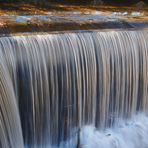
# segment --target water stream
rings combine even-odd
[[[0,147],[6,148],[73,148],[148,148],[148,143],[146,139],[148,136],[148,119],[147,115],[148,107],[148,30],[137,31],[113,31],[105,32],[91,31],[93,32],[55,34],[1,37],[0,40]]]

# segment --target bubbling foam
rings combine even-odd
[[[86,126],[82,128],[81,135],[81,147],[84,148],[147,148],[148,146],[148,139],[147,141],[148,133],[148,118],[146,115],[141,114],[134,116],[131,120],[121,121],[118,123],[117,123],[115,127],[104,130],[106,131],[101,131],[97,130],[94,126]]]

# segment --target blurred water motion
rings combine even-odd
[[[30,148],[70,148],[74,147],[91,148],[111,148],[115,147],[126,148],[144,148],[148,146],[146,140],[148,128],[147,129],[148,122],[147,115],[140,115],[133,119],[137,112],[141,112],[147,114],[148,108],[148,93],[147,89],[148,85],[148,30],[137,31],[122,31],[100,32],[95,31],[91,32],[55,34],[22,36],[0,37],[0,129],[0,146],[3,148],[21,148],[25,147]],[[127,122],[122,120],[131,120],[131,122]],[[105,132],[109,128],[111,132]],[[123,125],[123,130],[119,127]]]

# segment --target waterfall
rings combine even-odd
[[[142,137],[148,136],[148,119],[147,115],[148,109],[148,30],[140,30],[138,31],[116,31],[100,32],[96,31],[77,33],[73,33],[34,35],[3,37],[0,38],[0,147],[5,148],[71,148],[127,148],[127,144],[131,148],[139,148],[135,143]],[[142,148],[148,147],[148,143],[143,140]]]

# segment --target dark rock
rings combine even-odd
[[[110,132],[109,134],[105,135],[107,136],[111,136]]]
[[[104,3],[104,1],[100,0],[93,0],[92,4],[95,5],[103,5]]]
[[[140,9],[144,9],[142,8],[146,7],[146,3],[142,2],[144,1],[140,1],[134,5],[137,7],[135,8]]]

